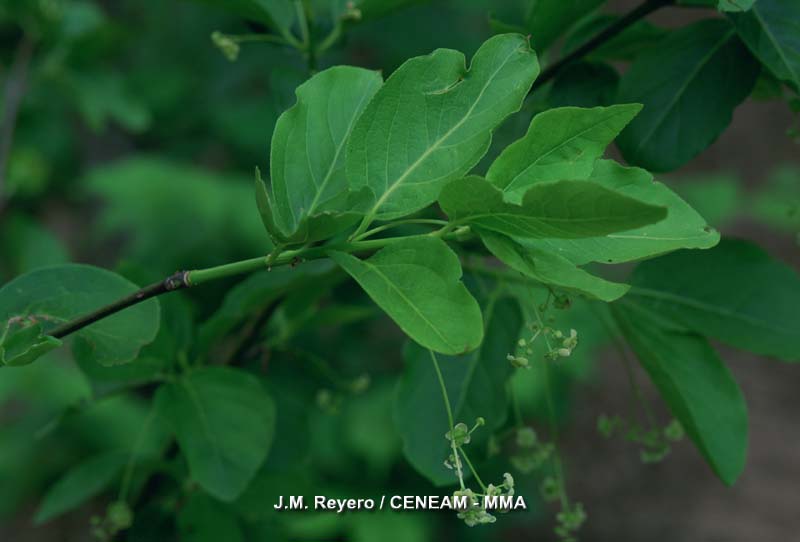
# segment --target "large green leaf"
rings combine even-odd
[[[476,176],[469,176],[450,183],[443,189],[439,199],[440,205],[453,223],[466,223],[507,235],[525,238],[571,238],[592,237],[630,229],[656,222],[666,217],[666,210],[631,198],[608,189],[597,183],[585,181],[564,181],[537,183],[529,188],[522,199],[521,205],[505,202],[501,191],[486,180]]]
[[[246,487],[266,457],[272,442],[275,423],[275,409],[272,401],[257,379],[244,371],[221,367],[207,367],[187,374],[175,382],[160,387],[155,398],[158,411],[172,426],[182,452],[186,456],[192,478],[211,495],[221,500],[230,501],[238,497]]]
[[[344,149],[357,118],[383,82],[378,72],[347,66],[337,66],[321,72],[297,88],[297,103],[278,119],[272,140],[270,162],[272,194],[272,215],[283,237],[298,242],[309,242],[335,234],[337,229],[355,221],[360,215],[352,209],[354,202],[349,192],[345,172],[345,156]],[[309,232],[309,220],[333,222],[333,227],[328,231]]]
[[[36,514],[35,523],[43,523],[75,508],[102,492],[120,472],[125,464],[127,459],[126,455],[118,452],[108,452],[90,458],[76,465],[69,470],[48,489]]]
[[[662,183],[654,181],[652,175],[640,168],[626,168],[610,160],[602,160],[597,162],[590,180],[622,194],[656,205],[664,206],[668,210],[666,219],[637,229],[584,239],[550,239],[533,242],[520,241],[537,247],[548,248],[579,265],[591,262],[618,263],[640,259],[683,248],[710,248],[719,242],[719,233],[707,225],[706,221],[683,200]]]
[[[662,320],[648,310],[625,304],[618,307],[615,303],[613,312],[625,336],[663,398],[717,475],[728,485],[733,484],[744,468],[746,457],[748,434],[747,410],[744,398],[737,384],[714,350],[705,339],[696,335],[679,333],[664,329]]]
[[[417,211],[435,201],[442,186],[469,171],[489,149],[492,131],[510,114],[518,110],[539,70],[536,56],[522,35],[497,35],[484,43],[476,53],[468,71],[463,54],[454,50],[439,49],[429,55],[410,59],[392,74],[358,119],[347,147],[346,165],[348,181],[353,189],[371,188],[377,199],[367,214],[369,219],[391,219]]]
[[[512,367],[504,358],[514,349],[523,322],[517,304],[509,299],[502,299],[486,307],[486,338],[478,351],[462,356],[437,356],[453,411],[454,423],[462,422],[471,426],[479,416],[485,418],[487,425],[474,433],[476,450],[485,441],[486,437],[505,422],[508,404],[506,382]],[[394,409],[395,422],[403,441],[404,454],[415,469],[437,485],[448,485],[456,482],[455,472],[444,467],[443,462],[452,451],[444,435],[449,429],[445,406],[439,384],[429,351],[409,342],[404,353],[406,367],[397,390]]]
[[[795,0],[758,0],[750,10],[744,13],[731,13],[730,17],[740,37],[756,57],[778,78],[792,85],[796,90],[800,91],[800,3]]]
[[[608,302],[615,300],[628,292],[628,285],[611,282],[595,276],[581,269],[567,259],[553,252],[534,246],[523,246],[510,238],[488,232],[480,232],[480,236],[484,244],[491,253],[511,268],[537,281],[554,286],[581,293],[593,298]]]
[[[794,269],[775,260],[754,244],[738,240],[724,240],[714,249],[701,252],[680,252],[639,264],[631,280],[634,286],[629,294],[638,304],[645,306],[691,331],[718,339],[730,345],[760,354],[774,356],[787,361],[800,361],[800,277]]]
[[[626,161],[655,171],[668,171],[680,167],[713,143],[731,121],[733,111],[751,92],[759,73],[759,65],[737,37],[733,27],[724,20],[712,19],[698,22],[674,32],[660,42],[659,46],[645,51],[636,59],[621,80],[618,101],[643,103],[644,109],[619,136],[617,143]]]
[[[367,260],[361,260],[349,254],[332,252],[331,257],[364,288],[369,295],[400,327],[405,333],[422,346],[441,353],[455,355],[476,349],[483,338],[483,327],[480,307],[461,281],[462,270],[457,255],[441,239],[430,237],[421,237],[397,242],[381,250]]]
[[[39,269],[18,277],[0,288],[0,356],[2,363],[19,365],[32,362],[37,356],[58,345],[46,334],[58,325],[87,314],[134,292],[140,288],[125,279],[107,270],[81,264],[65,264]],[[103,365],[113,365],[132,361],[143,346],[153,341],[159,329],[159,306],[157,300],[153,299],[134,306],[91,325],[74,334],[77,340],[84,342],[82,349],[86,356]],[[27,351],[28,347],[34,347],[34,352]]]
[[[595,163],[610,143],[641,109],[639,104],[626,104],[607,107],[583,108],[567,107],[548,110],[535,116],[525,136],[507,147],[491,166],[486,178],[505,192],[507,198],[513,201],[519,201],[531,185],[540,182],[566,179],[573,180],[586,179],[591,173]]]

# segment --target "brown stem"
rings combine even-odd
[[[56,338],[62,338],[111,315],[156,296],[173,291],[190,287],[187,278],[187,272],[178,272],[163,280],[145,287],[130,295],[85,316],[66,323],[51,330],[47,334]]]

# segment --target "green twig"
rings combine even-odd
[[[436,373],[446,410],[451,438],[450,439],[453,456],[456,470],[461,490],[465,489],[464,479],[458,452],[458,448],[455,443],[454,426],[454,420],[451,406],[443,376],[438,363],[435,353],[429,349],[430,356]]]

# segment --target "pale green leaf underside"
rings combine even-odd
[[[565,181],[538,183],[529,188],[520,205],[504,201],[502,192],[486,180],[476,176],[470,176],[451,182],[443,189],[439,199],[440,205],[451,221],[473,225],[507,235],[525,238],[572,238],[591,237],[630,229],[662,220],[666,215],[665,209],[647,204],[615,192],[597,183],[584,181]]]
[[[550,251],[529,245],[523,246],[509,238],[489,232],[480,232],[480,236],[484,244],[491,253],[511,268],[537,281],[557,287],[580,293],[599,300],[610,302],[624,295],[628,290],[628,285],[611,282],[591,274],[580,268],[565,258]]]
[[[378,72],[347,66],[337,66],[319,73],[303,84],[296,91],[297,103],[278,118],[272,140],[270,162],[272,194],[270,200],[273,218],[285,237],[292,237],[309,217],[323,213],[337,213],[351,211],[353,205],[345,176],[345,147],[358,117],[382,84],[382,79]]]
[[[44,334],[58,325],[87,314],[134,292],[138,287],[120,276],[106,270],[87,265],[65,264],[39,269],[18,277],[0,288],[0,337],[7,328],[13,330],[21,326],[40,326]],[[134,306],[91,325],[76,333],[76,338],[86,343],[85,353],[102,366],[129,362],[134,359],[143,346],[153,341],[159,329],[160,310],[157,300],[153,299]],[[33,334],[31,346],[46,344],[43,337]]]
[[[503,190],[508,201],[519,202],[528,188],[537,182],[563,180],[582,180],[588,178],[597,159],[603,155],[605,149],[642,108],[640,104],[625,104],[606,107],[583,108],[573,107],[556,108],[540,113],[534,117],[525,136],[508,146],[492,164],[486,176],[489,181]]]
[[[424,347],[440,353],[453,355],[468,352],[477,348],[483,338],[483,327],[480,307],[461,281],[462,270],[457,255],[440,238],[422,237],[399,241],[381,250],[367,260],[361,260],[348,254],[337,252],[330,253],[331,258],[356,280],[369,295],[398,325],[407,335]]]
[[[744,469],[748,440],[748,420],[745,400],[737,384],[714,350],[705,339],[696,335],[676,333],[665,330],[659,320],[649,311],[636,305],[615,306],[614,314],[625,336],[675,417],[679,420],[692,440],[718,476],[728,485],[732,485]]]
[[[272,400],[255,377],[243,371],[220,367],[207,367],[187,374],[175,382],[160,387],[156,395],[156,406],[159,413],[171,424],[182,452],[186,456],[191,476],[202,488],[217,499],[230,502],[242,493],[267,456],[273,437],[275,422],[275,410]]]
[[[547,248],[578,265],[594,262],[607,263],[620,263],[645,258],[683,248],[708,249],[719,242],[719,233],[708,225],[704,219],[676,194],[660,182],[655,182],[648,172],[639,168],[627,168],[610,160],[602,160],[597,162],[589,180],[622,194],[656,205],[667,207],[667,218],[659,222],[638,228],[602,236],[583,239],[547,239],[531,244],[536,247]],[[519,241],[524,244],[529,244],[524,240]]]
[[[484,43],[476,53],[468,71],[462,53],[453,50],[439,49],[429,55],[411,59],[396,70],[372,100],[358,120],[347,147],[346,165],[348,182],[355,191],[368,186],[378,198],[367,214],[368,219],[393,219],[421,209],[435,201],[442,186],[447,182],[468,172],[488,150],[492,131],[510,114],[518,110],[539,70],[538,62],[525,37],[513,34],[494,36]]]

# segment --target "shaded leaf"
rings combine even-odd
[[[572,0],[568,1],[558,0],[532,0],[525,18],[525,27],[530,33],[533,46],[538,51],[543,51],[547,48],[582,17],[587,15],[602,4],[605,0]]]
[[[800,277],[795,270],[771,257],[756,245],[742,240],[724,240],[712,250],[700,252],[680,252],[639,264],[631,279],[632,287],[630,295],[636,302],[692,331],[758,354],[774,356],[786,361],[800,361]]]
[[[48,489],[39,508],[36,513],[35,522],[39,524],[46,522],[75,508],[99,494],[108,486],[121,471],[127,460],[125,454],[114,452],[100,454],[76,465],[69,470]]]
[[[591,107],[608,105],[613,102],[616,96],[620,76],[613,67],[603,62],[577,62],[566,66],[556,77],[548,93],[548,99],[550,106],[554,108],[572,106],[587,108]]]
[[[655,171],[669,171],[681,166],[711,145],[730,123],[733,111],[750,93],[758,76],[759,66],[737,37],[731,25],[724,20],[710,19],[695,23],[671,33],[654,48],[644,51],[633,63],[621,80],[618,101],[643,103],[644,109],[619,136],[617,143],[626,161]]]
[[[192,478],[211,495],[221,500],[231,501],[242,493],[268,454],[273,437],[275,422],[275,409],[272,401],[257,379],[244,371],[221,367],[206,367],[187,374],[175,382],[158,388],[155,401],[158,411],[171,425],[182,452],[186,457]]]
[[[778,78],[792,85],[796,91],[800,91],[800,32],[797,25],[800,20],[800,4],[794,0],[758,0],[750,10],[744,13],[733,13],[729,15],[740,37],[756,57]]]
[[[649,311],[627,304],[615,305],[613,313],[625,336],[674,416],[681,424],[714,471],[725,484],[732,485],[744,469],[746,458],[748,435],[747,409],[743,395],[731,374],[705,339],[696,335],[671,332],[663,328],[662,321]]]

